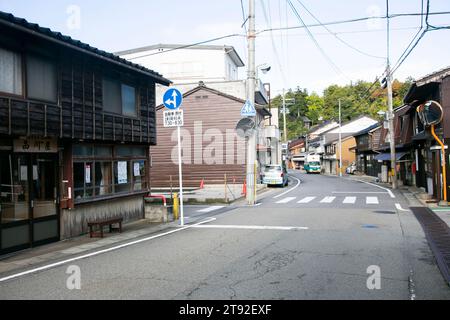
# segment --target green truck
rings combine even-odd
[[[306,157],[304,168],[307,174],[313,173],[317,173],[320,174],[321,172],[322,167],[321,166],[321,160],[320,155],[311,154]]]

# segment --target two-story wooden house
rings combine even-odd
[[[167,85],[171,82],[157,73],[43,27],[5,13],[0,12],[0,254],[34,246],[86,233],[86,221],[104,217],[121,216],[127,221],[143,217],[143,195],[149,192],[150,146],[156,145],[155,114],[155,83]]]

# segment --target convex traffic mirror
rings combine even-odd
[[[440,123],[442,121],[443,117],[443,108],[438,102],[431,100],[417,107],[417,111],[419,118],[423,124],[427,126],[436,125]]]

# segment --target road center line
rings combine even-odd
[[[193,227],[193,228],[206,229],[233,229],[254,230],[267,230],[288,231],[309,230],[309,228],[307,227],[297,227],[289,226],[291,227],[273,226],[255,226],[235,225],[198,225]]]
[[[158,238],[198,226],[204,224],[209,223],[216,220],[216,218],[211,218],[192,225],[188,225],[163,233],[153,236],[130,242],[116,246],[106,249],[94,252],[58,262],[50,264],[40,267],[32,269],[19,273],[8,276],[0,279],[0,283],[27,275],[46,270],[63,265],[69,263],[80,260],[117,250],[151,240]]]
[[[296,186],[293,187],[287,191],[281,194],[274,197],[274,199],[277,199],[291,192],[297,188],[298,188],[301,183],[301,180],[291,175],[288,176],[290,177],[297,180],[298,181]]]

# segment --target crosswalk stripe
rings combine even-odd
[[[224,206],[213,206],[200,210],[199,210],[196,212],[203,213],[207,213],[218,210],[224,208]]]
[[[326,197],[321,201],[319,202],[321,203],[331,203],[337,198],[335,197]]]
[[[284,199],[277,202],[275,203],[280,204],[285,204],[290,202],[296,199],[296,197],[286,197],[288,198],[284,198]]]
[[[379,202],[378,197],[367,197],[366,200],[366,204],[379,204]]]
[[[355,204],[357,198],[355,197],[346,197],[343,202],[343,204]]]
[[[317,198],[315,197],[307,197],[303,199],[298,202],[300,204],[305,204],[310,202],[314,200],[315,199]]]

